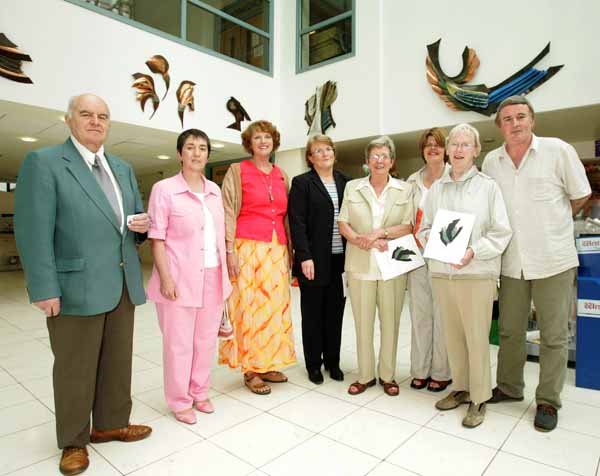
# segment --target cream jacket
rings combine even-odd
[[[474,253],[474,257],[470,263],[461,269],[457,269],[446,263],[431,259],[428,263],[433,277],[482,279],[483,278],[496,278],[500,275],[501,256],[511,239],[512,233],[504,201],[499,187],[494,180],[480,172],[474,166],[457,181],[453,181],[449,172],[432,185],[425,202],[423,221],[418,237],[422,244],[426,242],[435,216],[439,208],[475,215],[475,221],[469,244]]]
[[[338,221],[347,223],[358,234],[370,233],[373,229],[373,213],[371,206],[370,190],[362,185],[367,178],[361,178],[347,182]],[[412,224],[413,210],[411,198],[411,188],[406,182],[389,177],[396,182],[386,193],[384,209],[381,225],[384,228],[404,224]],[[372,254],[370,250],[363,250],[348,241],[346,251],[345,270],[350,273],[361,275],[367,274],[371,268]]]

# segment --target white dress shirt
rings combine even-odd
[[[125,217],[121,190],[118,184],[104,154],[104,149],[103,145],[95,154],[77,141],[72,134],[70,138],[75,147],[82,157],[85,163],[91,171],[94,164],[96,155],[99,157],[101,165],[107,173],[115,190],[118,202],[118,205],[121,211],[120,224],[120,229],[123,233],[124,227]]]
[[[205,199],[205,193],[191,192],[200,200],[202,204],[204,215],[204,268],[216,268],[219,264],[219,260],[217,246],[217,236],[213,216],[206,204]]]

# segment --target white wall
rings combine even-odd
[[[462,66],[461,52],[467,45],[477,51],[481,64],[473,82],[492,86],[502,81],[528,63],[551,41],[550,53],[535,67],[540,69],[555,65],[566,64],[563,69],[528,96],[537,112],[600,103],[600,89],[598,85],[600,66],[597,41],[594,36],[596,19],[600,16],[600,2],[589,0],[573,0],[566,3],[553,0],[505,0],[501,3],[477,0],[463,0],[459,3],[440,0],[425,2],[401,2],[394,0],[381,0],[383,5],[382,28],[384,32],[382,46],[386,60],[382,71],[384,104],[383,132],[396,133],[427,128],[432,126],[480,120],[485,116],[470,112],[455,112],[448,109],[431,89],[425,78],[426,45],[442,38],[440,49],[440,61],[445,72],[450,75],[457,74]]]
[[[104,98],[110,106],[113,120],[177,132],[182,130],[177,112],[176,89],[182,80],[196,81],[195,112],[186,112],[184,126],[204,129],[211,138],[239,143],[239,132],[226,128],[234,119],[225,107],[225,102],[232,95],[242,102],[252,118],[267,117],[279,123],[279,104],[278,83],[275,79],[171,41],[62,0],[1,0],[0,17],[11,21],[3,22],[2,32],[22,50],[32,57],[33,63],[24,63],[23,69],[34,81],[34,85],[26,85],[2,79],[2,99],[60,110],[64,110],[69,97],[82,92],[93,92]],[[137,72],[151,74],[144,62],[155,54],[163,54],[170,63],[171,84],[168,95],[151,121],[151,102],[146,103],[146,112],[142,113],[135,97],[131,74]],[[160,99],[165,91],[161,76],[153,75]]]

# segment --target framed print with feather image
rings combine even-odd
[[[468,246],[474,223],[475,216],[472,214],[457,212],[444,209],[439,209],[435,216],[424,253],[424,257],[448,263],[459,264],[465,253]]]
[[[396,239],[388,241],[388,250],[384,252],[375,251],[375,257],[383,280],[388,280],[407,273],[412,270],[424,265],[424,261],[413,235],[411,234]]]

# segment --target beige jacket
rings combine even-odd
[[[511,239],[512,233],[504,201],[499,187],[493,179],[480,172],[474,166],[457,181],[453,181],[449,172],[433,184],[426,198],[422,226],[416,237],[425,244],[438,209],[445,209],[475,215],[475,220],[469,244],[474,253],[474,257],[469,264],[461,269],[457,269],[446,263],[430,259],[429,265],[432,276],[453,279],[461,278],[466,279],[497,278],[500,273],[501,256]]]
[[[358,234],[370,233],[373,229],[373,215],[371,207],[370,191],[363,186],[368,177],[349,181],[346,186],[339,216],[339,221],[347,223]],[[411,187],[405,182],[397,179],[389,178],[396,181],[395,186],[390,188],[386,193],[384,210],[381,225],[384,228],[404,224],[412,224],[413,210],[411,198]],[[364,250],[348,242],[346,250],[345,269],[348,273],[359,274],[367,274],[371,267],[372,254],[370,250]]]
[[[222,186],[222,195],[225,218],[225,239],[227,243],[233,244],[236,236],[237,220],[242,204],[242,188],[240,163],[233,163],[230,166],[224,178]],[[288,246],[291,251],[291,242],[288,218],[286,214],[284,222]],[[284,178],[287,190],[289,191],[289,178],[282,168],[279,169]]]

